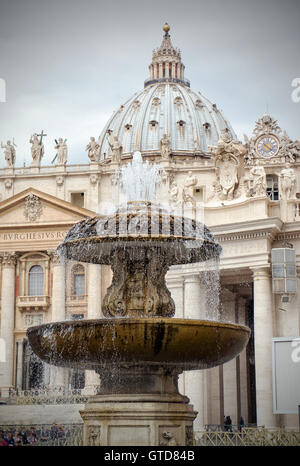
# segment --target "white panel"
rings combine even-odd
[[[272,338],[273,365],[272,363],[273,381],[273,410],[275,414],[297,414],[300,403],[300,337],[281,337],[281,338]]]

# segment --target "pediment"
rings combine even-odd
[[[56,197],[32,188],[29,188],[24,191],[1,202],[0,203],[0,228],[14,227],[39,226],[46,226],[71,225],[85,218],[95,216],[95,213],[86,209],[78,207],[66,201],[60,199]]]

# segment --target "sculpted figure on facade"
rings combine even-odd
[[[111,149],[111,161],[114,163],[120,163],[121,159],[122,149],[123,149],[121,144],[116,136],[114,136],[113,133],[108,135],[108,142]]]
[[[227,128],[221,131],[220,137],[216,146],[207,146],[212,155],[217,157],[223,155],[224,153],[228,153],[233,155],[236,157],[245,155],[246,151],[246,147],[239,141],[233,139],[231,134]]]
[[[169,192],[170,198],[170,202],[171,206],[175,207],[178,206],[179,202],[179,197],[178,199],[179,193],[179,191],[177,183],[173,180],[170,186]]]
[[[160,142],[160,146],[161,156],[163,159],[168,159],[168,158],[171,153],[171,144],[170,137],[166,134],[164,134]]]
[[[94,137],[90,137],[90,141],[86,147],[86,149],[84,150],[88,151],[88,156],[91,162],[98,162],[99,158],[100,150],[100,145],[96,142]]]
[[[34,166],[40,166],[41,160],[44,155],[44,146],[43,144],[36,134],[35,134],[30,138],[31,148],[32,161],[31,165]]]
[[[57,151],[57,165],[64,165],[67,163],[68,151],[66,140],[64,140],[61,138],[59,138],[54,147]]]
[[[266,114],[256,121],[255,126],[253,133],[257,136],[261,134],[271,134],[269,133],[277,134],[281,133],[281,129],[277,122],[277,120],[273,119],[270,115]]]
[[[266,179],[266,175],[264,167],[260,165],[259,160],[256,160],[255,164],[251,169],[249,173],[248,184],[248,195],[251,196],[265,196],[266,194],[267,184]]]
[[[292,199],[294,198],[296,185],[296,176],[295,171],[288,162],[287,164],[286,162],[285,168],[282,169],[279,176],[280,188],[280,195],[281,199],[287,200]]]
[[[217,182],[214,187],[214,192],[218,193],[218,197],[223,200],[233,200],[237,192],[237,188],[239,183],[238,174],[239,159],[246,154],[246,147],[239,141],[233,139],[228,129],[222,129],[220,137],[216,146],[209,146],[208,149],[214,157],[214,161],[215,165]]]
[[[196,187],[197,183],[197,178],[194,176],[192,171],[189,171],[187,177],[184,182],[184,187],[183,185],[182,194],[183,200],[185,203],[189,203],[195,204],[194,193],[194,188]]]
[[[29,194],[25,199],[24,213],[25,219],[26,217],[28,221],[33,222],[38,220],[42,214],[42,205],[40,199],[36,196],[32,194]]]
[[[13,167],[15,163],[16,157],[16,152],[14,147],[10,140],[8,140],[6,145],[3,145],[1,141],[1,148],[5,149],[4,150],[4,156],[7,163],[8,167]]]
[[[295,162],[296,157],[300,155],[300,145],[299,141],[292,141],[287,134],[285,130],[280,140],[280,142],[279,155],[284,157],[286,161]]]

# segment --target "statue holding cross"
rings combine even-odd
[[[41,134],[36,134],[32,135],[29,142],[32,144],[31,149],[32,158],[32,162],[31,165],[34,166],[40,166],[41,160],[44,154],[44,145],[42,141],[44,136],[48,136],[42,131]]]

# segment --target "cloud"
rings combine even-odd
[[[160,45],[162,37],[162,26],[166,20],[171,26],[172,43],[181,49],[187,77],[191,80],[192,89],[199,90],[218,106],[229,120],[239,136],[251,132],[256,120],[268,109],[293,139],[300,139],[298,126],[300,105],[292,102],[292,80],[300,75],[298,46],[300,39],[298,23],[300,3],[288,0],[284,4],[278,0],[231,0],[189,1],[185,3],[178,0],[153,0],[150,7],[149,2],[133,0],[124,1],[68,0],[60,1],[28,0],[22,3],[2,0],[0,20],[0,77],[6,81],[7,103],[0,103],[0,141],[14,137],[18,145],[17,152],[18,164],[30,163],[30,135],[43,129],[48,135],[45,139],[46,154],[43,163],[50,163],[55,154],[54,139],[61,136],[68,139],[70,163],[88,163],[85,147],[90,136],[98,136],[113,111],[143,87],[144,80],[148,78],[148,66],[151,61],[152,49]]]

